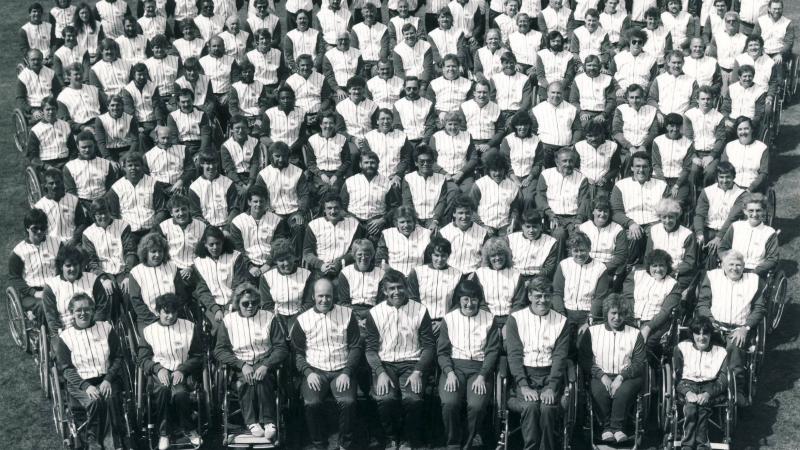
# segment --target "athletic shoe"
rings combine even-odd
[[[248,428],[251,434],[256,437],[263,437],[264,435],[264,430],[259,423],[255,423],[253,424],[248,425]]]
[[[601,440],[604,442],[614,442],[615,438],[614,433],[609,430],[607,430],[603,432],[601,436]]]
[[[269,440],[272,441],[276,435],[277,433],[276,425],[272,423],[269,423],[264,426],[264,437]]]
[[[620,443],[625,441],[628,440],[628,436],[623,432],[622,431],[618,431],[614,433],[614,437],[617,442]]]
[[[192,430],[186,433],[186,434],[190,442],[195,448],[199,448],[202,444],[202,439],[198,432],[196,430]]]
[[[165,450],[169,449],[170,445],[170,440],[168,436],[162,436],[159,438],[158,449],[161,450]]]

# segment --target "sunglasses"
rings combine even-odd
[[[240,302],[240,306],[246,308],[254,307],[258,306],[260,302],[256,301],[242,301],[244,302]]]
[[[631,40],[630,43],[634,45],[642,45],[643,43],[643,41],[641,40]]]

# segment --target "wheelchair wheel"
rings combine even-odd
[[[37,364],[41,387],[45,398],[49,398],[51,393],[51,389],[56,390],[57,386],[51,384],[50,373],[51,366],[55,366],[51,363],[51,359],[49,343],[46,326],[43,323],[40,328],[40,336],[38,348],[38,353],[35,359]]]
[[[8,287],[6,291],[7,297],[7,303],[6,303],[10,334],[15,345],[25,352],[30,352],[30,343],[26,321],[26,316],[19,297],[15,289]]]
[[[791,97],[795,98],[798,92],[798,88],[800,83],[800,56],[795,55],[792,59],[791,62],[790,83],[789,88]]]
[[[42,188],[38,173],[33,167],[28,166],[25,171],[26,177],[26,185],[27,199],[30,207],[33,208],[36,203],[42,198]]]
[[[56,367],[52,367],[49,376],[54,387],[53,392],[52,417],[56,432],[62,440],[65,448],[73,448],[70,429],[71,427],[67,418],[65,400],[60,386],[59,375]]]
[[[206,429],[213,429],[214,417],[213,418],[214,409],[212,403],[213,395],[212,384],[210,372],[205,368],[202,373],[202,394],[198,396],[198,411],[198,415],[205,418]]]
[[[783,96],[778,96],[775,101],[774,109],[772,117],[772,131],[773,129],[772,137],[777,137],[780,133],[782,118],[782,114],[784,102]]]
[[[28,133],[28,122],[26,116],[18,109],[13,112],[14,130],[14,139],[17,150],[22,153],[25,153],[27,149]]]
[[[775,217],[777,208],[777,201],[776,194],[773,188],[769,188],[767,191],[767,202],[766,218],[765,222],[772,227]]]
[[[564,411],[563,430],[562,436],[563,440],[562,446],[563,450],[567,450],[571,449],[571,443],[572,432],[576,419],[578,400],[578,372],[572,363],[568,363],[567,384],[563,395],[562,404],[566,406],[566,411]]]
[[[769,333],[773,332],[779,325],[785,308],[787,288],[788,287],[787,280],[783,272],[778,272],[775,277],[774,286],[771,290],[770,306],[769,309],[771,313],[769,317]]]
[[[217,148],[227,139],[227,133],[223,128],[218,118],[214,117],[212,120],[210,125],[211,129],[211,133],[212,141]]]
[[[661,394],[661,401],[658,410],[658,422],[662,430],[667,433],[669,430],[670,421],[673,407],[672,388],[673,383],[671,363],[667,362],[662,365]]]

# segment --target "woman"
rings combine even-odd
[[[767,276],[775,267],[778,261],[778,236],[776,230],[764,223],[766,211],[766,199],[762,194],[752,193],[746,196],[744,200],[744,212],[747,220],[736,221],[730,226],[720,242],[719,253],[723,254],[732,249],[741,253],[745,259],[745,270],[754,272],[763,278]]]
[[[404,276],[408,276],[412,268],[424,264],[424,251],[430,241],[431,231],[418,224],[416,212],[412,206],[401,206],[394,211],[394,227],[382,231],[380,240],[377,248],[376,261],[383,261],[385,265],[401,272]]]
[[[591,326],[581,337],[579,357],[579,363],[589,382],[594,409],[602,430],[601,438],[603,442],[624,442],[629,438],[625,432],[627,415],[643,385],[645,372],[647,365],[643,338],[637,328],[624,324],[631,314],[630,305],[618,294],[611,294],[603,300],[603,314],[607,323]]]
[[[111,311],[111,296],[113,292],[113,283],[108,277],[104,276],[99,277],[92,273],[83,271],[86,261],[83,252],[76,246],[64,245],[59,249],[55,262],[57,275],[46,280],[42,297],[42,303],[49,333],[53,336],[73,326],[72,313],[69,307],[70,301],[76,294],[83,293],[91,297],[96,305],[97,318],[105,320]]]
[[[185,284],[177,267],[170,259],[169,248],[166,238],[156,232],[151,232],[143,237],[139,244],[137,252],[140,263],[132,269],[128,278],[129,308],[135,315],[139,330],[158,320],[155,304],[156,297],[169,293],[177,295],[184,303],[188,300]]]
[[[668,328],[670,315],[681,299],[681,290],[677,281],[671,276],[672,270],[672,259],[668,253],[663,250],[654,250],[646,254],[643,268],[631,272],[626,279],[623,286],[623,296],[633,304],[633,317],[639,325],[641,333],[651,351],[657,350],[661,337]]]
[[[696,239],[692,231],[680,224],[680,220],[682,212],[680,204],[672,198],[663,198],[656,207],[656,213],[659,218],[660,222],[651,226],[647,233],[647,241],[645,253],[658,249],[666,251],[671,257],[674,264],[675,273],[672,275],[677,279],[681,289],[687,288],[694,274],[697,260],[697,244]]]
[[[97,56],[98,42],[103,39],[104,35],[101,24],[95,20],[91,7],[86,3],[81,3],[77,8],[72,20],[72,24],[76,32],[76,36],[80,54],[87,53],[91,62],[96,61]]]
[[[592,211],[592,218],[579,226],[579,230],[588,236],[591,242],[590,257],[606,265],[608,276],[623,273],[627,259],[628,245],[627,235],[623,227],[611,220],[611,205],[607,197],[600,197],[594,203]]]
[[[730,162],[736,170],[736,177],[734,181],[736,185],[750,192],[765,192],[767,187],[769,166],[769,152],[766,144],[754,137],[755,129],[753,119],[743,116],[736,119],[734,127],[738,140],[729,142],[722,153],[720,161]]]
[[[373,152],[379,157],[378,173],[392,181],[395,186],[399,187],[403,178],[412,166],[411,162],[412,148],[403,130],[395,129],[393,125],[394,115],[390,109],[380,108],[377,112],[377,128],[366,133],[365,138],[359,141],[361,154],[368,150]]]
[[[572,326],[574,331],[602,317],[602,300],[609,291],[609,278],[607,274],[605,264],[595,260],[590,255],[591,241],[587,235],[581,232],[577,232],[567,241],[570,257],[561,261],[556,270],[553,283],[553,309],[567,317],[568,324]]]
[[[453,251],[449,241],[440,236],[433,236],[425,250],[425,260],[431,263],[413,268],[408,276],[409,296],[414,299],[418,299],[427,309],[433,324],[434,334],[438,337],[438,331],[444,317],[453,302],[453,293],[463,274],[459,270],[448,265],[448,260]]]
[[[110,215],[108,203],[104,197],[92,202],[90,210],[94,223],[84,230],[81,241],[82,249],[88,259],[88,269],[97,276],[106,276],[111,279],[127,293],[128,284],[127,275],[137,262],[136,247],[136,241],[127,223],[120,219],[116,219]]]
[[[526,294],[524,281],[519,271],[513,268],[513,256],[506,240],[499,237],[493,237],[486,241],[481,250],[482,264],[474,273],[474,279],[481,287],[486,304],[489,310],[495,317],[500,328],[504,327],[507,317],[511,312],[524,305]]]
[[[357,239],[351,246],[351,252],[353,259],[353,264],[343,267],[336,282],[338,296],[337,303],[351,307],[359,319],[365,320],[370,310],[378,301],[381,280],[384,274],[384,269],[379,265],[375,265],[375,247],[369,239]]]
[[[543,167],[544,155],[542,142],[533,132],[533,122],[530,115],[526,111],[513,115],[510,121],[510,127],[513,131],[504,138],[500,146],[500,152],[509,162],[510,167],[509,178],[519,185],[524,205],[533,205],[538,179]]]
[[[436,162],[438,166],[437,171],[447,176],[449,180],[457,184],[462,193],[469,193],[474,183],[474,169],[479,163],[478,155],[469,133],[465,130],[466,120],[463,113],[459,108],[454,111],[443,113],[443,118],[444,129],[437,132],[431,137],[430,147],[439,154]]]
[[[266,309],[262,309],[258,290],[251,283],[244,283],[235,289],[232,302],[232,313],[225,316],[218,331],[214,356],[221,365],[225,365],[232,374],[231,378],[238,392],[243,420],[253,436],[273,439],[276,433],[275,386],[276,381],[271,370],[281,366],[288,356],[288,351],[284,329],[274,313]]]
[[[130,74],[130,67],[125,61],[120,58],[120,54],[119,47],[116,42],[107,38],[100,41],[99,48],[99,52],[101,59],[92,66],[89,76],[90,83],[97,87],[99,91],[107,97],[118,94],[124,88],[128,81]]]
[[[130,73],[130,81],[120,93],[125,106],[126,113],[132,115],[137,122],[137,131],[141,128],[142,152],[150,150],[155,144],[154,136],[156,127],[160,124],[165,124],[168,111],[165,103],[165,99],[169,101],[169,92],[171,92],[174,80],[169,82],[170,87],[166,94],[162,92],[160,84],[152,80],[149,67],[153,65],[156,70],[165,70],[157,65],[159,61],[152,58],[146,63],[140,63],[133,66]],[[177,61],[175,61],[176,67],[173,73],[177,73]],[[176,56],[169,57],[177,60]],[[161,80],[166,83],[169,80]]]
[[[231,298],[233,288],[244,282],[251,281],[248,269],[249,263],[244,255],[234,249],[233,242],[225,236],[221,229],[214,226],[207,226],[195,251],[196,256],[193,262],[194,272],[193,278],[195,287],[193,296],[205,309],[205,314],[215,330],[228,308]]]
[[[259,291],[262,307],[274,313],[276,317],[284,323],[285,329],[289,329],[298,315],[313,305],[313,281],[310,271],[298,266],[298,259],[294,245],[289,239],[280,238],[273,241],[270,254],[274,267],[260,277]]]

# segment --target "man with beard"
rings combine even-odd
[[[541,211],[548,217],[552,236],[559,241],[559,246],[563,247],[564,242],[587,217],[586,213],[589,190],[588,181],[584,175],[575,169],[578,158],[575,150],[571,147],[563,147],[556,153],[556,167],[545,169],[541,174],[538,180],[536,203],[537,209]]]
[[[436,129],[436,117],[434,105],[430,100],[420,97],[420,90],[422,86],[422,80],[414,76],[409,76],[405,78],[404,87],[405,96],[393,104],[393,109],[395,128],[404,130],[409,141],[415,148],[420,144],[428,142]]]
[[[332,279],[338,275],[341,269],[350,258],[350,246],[353,241],[361,238],[366,234],[358,220],[350,216],[344,216],[341,199],[337,193],[326,193],[320,201],[323,216],[311,221],[306,229],[303,247],[303,259],[308,266],[315,269],[323,275]]]
[[[341,191],[342,207],[351,215],[360,221],[361,225],[366,229],[368,238],[376,243],[380,236],[381,232],[391,221],[392,212],[395,207],[399,206],[400,198],[389,179],[378,173],[379,157],[370,150],[362,152],[359,163],[360,172],[346,179]]]

